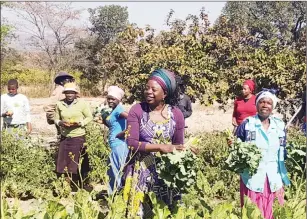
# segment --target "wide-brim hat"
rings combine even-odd
[[[64,94],[66,91],[73,91],[77,93],[79,93],[78,89],[77,91],[77,85],[76,87],[75,83],[67,83],[64,85],[64,89],[62,93]]]
[[[60,84],[60,83],[63,79],[64,78],[68,78],[73,79],[74,77],[66,72],[59,72],[55,78],[54,81],[54,83],[59,84]]]

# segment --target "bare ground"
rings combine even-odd
[[[232,110],[229,106],[225,113],[223,110],[219,110],[217,106],[205,107],[197,103],[192,105],[193,109],[193,113],[191,117],[186,120],[187,129],[187,133],[195,134],[196,133],[204,132],[221,131],[232,127],[231,122],[231,118]],[[46,120],[45,113],[42,107],[49,102],[48,98],[34,98],[30,100],[31,110],[31,114],[33,130],[33,135],[41,135],[48,138],[51,138],[55,136],[56,130],[53,125],[48,125]],[[105,100],[101,98],[85,98],[86,102],[87,100],[93,108],[98,105]],[[131,105],[124,105],[128,112]]]

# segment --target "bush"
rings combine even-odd
[[[1,188],[5,195],[9,197],[27,197],[31,196],[38,197],[46,197],[48,192],[50,194],[52,187],[52,183],[56,178],[54,161],[50,152],[45,148],[41,147],[41,141],[32,139],[29,137],[25,139],[16,136],[3,131],[1,134],[1,173],[0,177],[1,181]]]
[[[103,182],[106,186],[107,182],[107,174],[108,166],[107,162],[110,152],[110,148],[103,137],[106,136],[106,131],[104,131],[98,123],[92,122],[86,126],[86,142],[85,144],[87,148],[87,151],[89,159],[91,170],[89,174],[90,179],[93,183],[94,182],[98,183]]]

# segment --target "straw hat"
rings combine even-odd
[[[64,89],[62,93],[64,94],[66,91],[73,91],[77,93],[80,93],[78,91],[75,83],[67,83],[64,85]]]

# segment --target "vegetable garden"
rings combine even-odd
[[[91,123],[88,127],[87,144],[92,170],[86,181],[96,186],[93,191],[89,192],[83,189],[81,184],[77,192],[72,192],[66,181],[62,178],[57,179],[54,172],[55,164],[55,148],[44,149],[40,145],[41,141],[33,139],[17,139],[6,133],[2,132],[1,163],[1,212],[2,218],[91,218],[95,219],[102,218],[135,218],[134,201],[126,202],[125,197],[126,187],[121,191],[109,197],[102,198],[103,187],[96,185],[104,185],[107,180],[107,159],[109,150],[103,136],[104,132],[97,123]],[[215,219],[226,218],[261,218],[258,209],[246,199],[246,204],[241,213],[239,202],[239,176],[225,168],[226,160],[229,155],[229,149],[226,141],[227,133],[201,133],[190,138],[193,146],[197,147],[198,151],[197,159],[193,156],[188,154],[185,158],[190,158],[183,162],[180,158],[180,154],[175,153],[162,160],[175,164],[182,162],[178,169],[176,173],[181,175],[174,181],[170,180],[170,185],[176,185],[186,189],[182,201],[176,208],[171,210],[152,193],[148,194],[153,204],[154,218],[210,218]],[[286,202],[284,206],[274,205],[274,212],[275,218],[285,219],[289,218],[306,218],[305,203],[305,191],[306,179],[304,170],[305,166],[305,137],[300,131],[291,129],[288,134],[288,157],[286,163],[291,181],[291,186],[285,189]],[[37,201],[34,209],[26,211],[19,206],[20,200],[26,200],[34,197]],[[7,198],[14,198],[13,204],[8,204]],[[195,171],[195,177],[188,175],[192,173],[191,168]],[[182,183],[189,182],[190,186],[184,187]],[[130,192],[134,192],[132,183],[129,188]],[[134,194],[135,201],[139,200],[138,194]],[[168,171],[163,167],[160,171]]]

